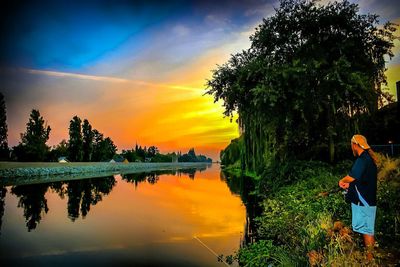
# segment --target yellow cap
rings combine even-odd
[[[366,138],[362,135],[355,135],[351,138],[351,142],[356,144],[358,145],[365,150],[368,149],[370,149],[370,147],[367,142]]]

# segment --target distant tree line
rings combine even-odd
[[[191,148],[188,152],[187,154],[179,154],[178,161],[181,162],[212,162],[212,159],[200,154],[201,155],[196,155],[194,148]]]
[[[146,145],[143,149],[140,145],[136,144],[135,148],[130,150],[123,150],[120,156],[122,156],[131,162],[139,162],[137,161],[144,162],[212,162],[212,159],[207,157],[203,155],[196,155],[194,148],[192,148],[185,154],[181,154],[181,152],[176,153],[174,152],[165,154],[161,154],[158,148],[154,146],[146,147]]]
[[[71,120],[69,126],[69,137],[68,141],[64,139],[57,145],[51,147],[46,144],[50,136],[51,128],[40,113],[39,110],[33,109],[26,125],[26,131],[21,134],[21,140],[17,146],[9,150],[7,138],[8,130],[6,120],[6,107],[4,97],[0,92],[0,161],[12,160],[19,161],[57,161],[61,157],[66,157],[69,161],[76,162],[95,162],[108,161],[112,159],[124,158],[131,162],[212,162],[212,159],[202,155],[197,155],[192,147],[187,154],[174,153],[161,154],[157,146],[143,147],[137,144],[130,150],[122,150],[122,153],[118,155],[116,146],[110,137],[103,136],[104,134],[93,128],[87,119],[82,120],[78,116],[74,116]]]

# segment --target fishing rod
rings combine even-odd
[[[228,263],[224,261],[222,257],[221,257],[214,251],[198,238],[199,237],[193,236],[194,240],[195,239],[206,248],[214,255],[223,262],[226,266],[231,266]]]

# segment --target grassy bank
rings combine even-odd
[[[236,256],[241,265],[246,266],[364,266],[365,262],[361,235],[351,232],[351,218],[350,205],[345,202],[341,191],[338,186],[338,180],[349,171],[352,162],[345,162],[334,167],[323,163],[313,162],[297,162],[291,167],[284,166],[281,177],[277,174],[273,177],[263,179],[258,182],[258,193],[264,196],[262,203],[263,213],[257,220],[258,230],[258,241],[241,249]],[[374,262],[368,265],[372,266],[396,266],[399,262],[400,239],[400,159],[397,160],[381,157],[378,187],[378,207],[376,225],[376,235],[377,245]]]

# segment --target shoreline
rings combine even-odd
[[[187,162],[165,163],[100,163],[96,162],[90,163],[56,163],[52,164],[46,163],[22,163],[18,164],[5,162],[0,162],[0,185],[5,186],[19,184],[28,184],[50,182],[63,180],[82,179],[107,176],[115,174],[135,173],[156,171],[179,170],[191,168],[198,168],[203,167],[207,168],[212,163],[202,162]]]

